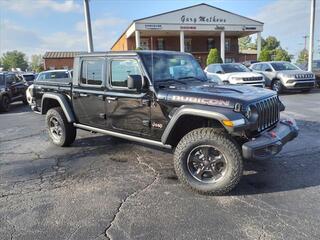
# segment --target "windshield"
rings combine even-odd
[[[5,75],[0,75],[0,85],[5,85],[4,76]]]
[[[31,75],[23,75],[24,79],[27,81],[33,81],[35,78],[35,76],[30,74]]]
[[[222,70],[223,68],[224,73],[241,72],[249,72],[250,70],[248,68],[241,64],[221,64]]]
[[[299,70],[299,68],[292,64],[288,62],[275,62],[271,63],[272,67],[276,70],[274,71],[292,70]]]
[[[198,62],[191,56],[186,54],[158,53],[141,53],[140,57],[141,56],[147,71],[153,82],[157,82],[169,80],[179,82],[183,81],[184,82],[195,80],[202,81],[207,81],[206,77]]]

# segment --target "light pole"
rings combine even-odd
[[[309,45],[308,62],[308,71],[312,71],[312,66],[313,54],[313,50],[314,32],[315,14],[315,10],[316,0],[311,0],[311,5],[310,22],[310,32]]]
[[[85,21],[86,26],[87,40],[88,52],[92,52],[94,51],[93,46],[92,34],[91,23],[90,13],[89,4],[89,0],[83,0],[84,9]]]

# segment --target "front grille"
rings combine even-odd
[[[313,78],[313,74],[297,74],[296,73],[295,78],[298,79]]]
[[[260,81],[264,78],[262,77],[247,77],[243,78],[243,81]]]
[[[274,125],[279,121],[280,111],[279,105],[279,101],[277,96],[275,96],[270,98],[260,101],[255,104],[258,114],[258,132],[264,131],[266,129]]]

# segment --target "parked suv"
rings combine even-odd
[[[281,151],[283,145],[295,138],[299,132],[294,119],[280,119],[280,112],[285,109],[275,92],[265,89],[236,85],[215,85],[209,82],[199,64],[191,54],[178,52],[162,51],[148,51],[126,52],[115,52],[82,54],[75,57],[72,83],[65,82],[35,81],[32,93],[32,109],[46,115],[46,123],[48,134],[52,142],[59,146],[68,146],[75,140],[78,129],[96,132],[174,150],[174,167],[177,175],[181,182],[196,192],[207,194],[223,194],[235,187],[241,178],[243,169],[243,159],[268,159]],[[154,161],[161,161],[161,155],[159,155]]]
[[[23,101],[26,105],[27,103],[26,99],[26,95],[25,93],[28,86],[25,81],[23,81],[17,77],[15,73],[5,72],[0,72],[0,111],[9,111],[10,105],[10,103],[18,101]]]
[[[247,67],[242,64],[238,63],[227,63],[225,64],[211,64],[207,66],[204,70],[208,78],[209,79],[214,82],[226,84],[238,84],[249,85],[259,87],[264,87],[265,85],[265,81],[263,75],[262,75],[258,73],[251,72]]]
[[[266,82],[266,86],[270,87],[273,90],[279,93],[283,92],[285,90],[300,90],[303,92],[308,92],[315,87],[315,75],[311,72],[305,71],[299,68],[295,65],[289,62],[283,61],[274,61],[270,62],[261,62],[253,64],[249,67],[254,71],[263,74]]]

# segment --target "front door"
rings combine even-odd
[[[79,123],[91,126],[106,129],[106,115],[105,100],[106,90],[105,86],[106,66],[106,62],[105,58],[91,58],[89,59],[82,59],[81,63],[81,67],[79,70],[79,84],[73,86],[73,102],[74,110],[78,119]]]
[[[117,131],[124,133],[133,134],[139,136],[146,136],[150,135],[150,97],[149,92],[145,91],[139,92],[127,88],[127,80],[129,75],[139,75],[144,77],[137,59],[133,58],[112,58],[109,62],[109,70],[108,87],[106,100],[107,116],[107,122],[108,128]]]

